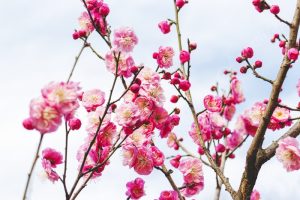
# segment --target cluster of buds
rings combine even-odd
[[[280,10],[280,7],[277,5],[271,5],[271,6],[264,1],[266,0],[253,0],[252,3],[257,11],[261,13],[262,12],[269,9],[271,13],[275,15],[279,14]]]
[[[246,61],[247,65],[240,68],[240,72],[244,74],[248,72],[246,71],[250,68],[253,68],[254,70],[258,68],[261,68],[263,63],[262,62],[261,60],[256,60],[253,65],[254,66],[250,65],[250,64],[248,60],[249,59],[253,57],[254,53],[253,49],[250,47],[246,47],[248,48],[243,49],[241,53],[241,56],[237,57],[236,60],[238,63],[242,63],[242,62]]]

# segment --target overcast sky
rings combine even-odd
[[[34,131],[30,132],[23,129],[22,120],[28,116],[30,100],[40,95],[40,89],[50,81],[62,81],[66,80],[75,57],[80,48],[81,42],[72,40],[73,29],[78,28],[77,20],[84,9],[80,0],[45,0],[7,1],[1,0],[0,15],[0,89],[1,93],[0,116],[0,150],[1,154],[0,189],[1,199],[7,199],[12,200],[21,198],[26,180],[26,175],[30,167],[39,137],[38,133]],[[241,49],[247,46],[252,46],[255,52],[255,58],[263,59],[264,65],[260,72],[270,78],[274,78],[279,67],[281,59],[280,49],[269,41],[274,33],[287,33],[286,27],[278,21],[268,12],[260,14],[253,8],[250,0],[211,0],[207,1],[197,0],[192,0],[181,12],[182,31],[184,42],[187,38],[198,43],[198,49],[192,54],[192,91],[197,109],[202,109],[202,99],[209,91],[210,86],[216,82],[225,83],[227,79],[222,75],[224,69],[239,69],[239,65],[234,60],[239,54]],[[122,26],[129,26],[134,28],[139,39],[139,44],[134,51],[134,58],[137,63],[143,63],[147,66],[155,68],[155,63],[152,58],[152,54],[160,46],[172,45],[176,48],[176,39],[173,28],[171,35],[162,35],[157,27],[158,22],[173,17],[173,11],[172,0],[106,0],[111,9],[109,21],[113,29]],[[263,199],[273,199],[280,200],[293,199],[300,196],[300,175],[299,171],[287,173],[276,159],[271,159],[262,169],[255,188],[260,191]],[[116,154],[102,176],[86,188],[78,198],[82,200],[91,198],[113,200],[125,199],[125,183],[137,177],[135,173],[127,167],[122,167],[120,154]],[[73,77],[73,81],[79,81],[84,90],[96,88],[106,91],[111,79],[103,64],[87,49],[80,60]],[[29,195],[31,200],[65,199],[60,183],[53,184],[39,176],[42,171],[39,161],[33,177]],[[263,100],[269,95],[270,87],[261,81],[254,78],[251,74],[240,76],[247,101],[237,109],[241,112],[255,102]],[[288,75],[281,98],[289,105],[295,105],[300,100],[296,93],[295,85],[300,76],[299,64],[295,64]],[[148,200],[157,198],[162,190],[171,189],[161,172],[154,171],[150,177],[143,177],[146,181],[146,192],[148,196],[142,199]],[[241,153],[226,166],[226,174],[236,189],[238,186],[244,163],[244,154]],[[75,158],[76,151],[86,134],[83,127],[81,131],[72,135],[71,139],[70,162],[74,166],[70,168],[69,183],[73,180],[76,172],[77,164]],[[205,188],[196,198],[197,200],[212,199],[215,186],[215,179],[210,169],[205,169]],[[63,129],[55,133],[46,135],[43,147],[53,147],[63,151]],[[180,136],[187,136],[192,120],[183,103],[179,104],[182,108],[182,125],[175,130]],[[281,16],[287,20],[291,20],[296,0],[280,1],[270,1],[270,3],[278,3],[281,7]],[[96,49],[103,54],[108,50],[100,38],[95,35],[90,40]],[[267,143],[277,138],[280,133],[269,132]],[[221,199],[231,199],[224,191]],[[181,184],[182,178],[176,175],[175,179]],[[195,145],[187,141],[187,145],[194,149]],[[167,91],[168,96],[175,91]],[[245,152],[248,142],[241,152]],[[165,141],[160,144],[165,146]]]

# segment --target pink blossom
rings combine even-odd
[[[289,121],[290,117],[291,118],[290,114],[290,110],[282,107],[276,107],[276,108],[273,113],[271,119],[275,121],[275,122],[279,122],[284,123],[288,121]]]
[[[159,85],[151,85],[149,86],[143,86],[139,93],[140,93],[140,95],[146,96],[156,103],[158,105],[162,105],[165,100],[165,97],[163,88]]]
[[[131,126],[135,125],[135,123],[139,120],[139,116],[140,114],[138,109],[136,105],[132,103],[128,102],[129,103],[122,103],[115,111],[116,114],[115,119],[117,123],[121,126]]]
[[[62,160],[63,158],[62,154],[54,149],[50,148],[47,148],[42,151],[42,160],[46,160],[49,161],[50,164],[52,168],[57,168],[55,167],[63,162]]]
[[[186,1],[184,0],[176,0],[176,5],[178,8],[182,8],[186,3]]]
[[[169,190],[171,191],[162,191],[160,194],[160,196],[158,200],[179,200],[177,192],[173,190]]]
[[[105,108],[101,107],[98,107],[96,110],[88,113],[88,122],[86,127],[86,131],[91,134],[93,135],[95,134],[97,130],[99,125],[100,125],[100,120],[99,118],[103,118],[103,116]],[[104,119],[102,119],[101,128],[105,127],[110,121],[111,119],[111,115],[109,111],[108,111]]]
[[[42,96],[44,97],[46,102],[51,106],[55,108],[62,114],[66,117],[69,118],[74,114],[75,110],[79,107],[78,98],[80,95],[80,90],[79,83],[71,82],[66,83],[64,82],[51,82],[43,88],[41,92],[42,92]]]
[[[209,111],[214,112],[220,112],[222,109],[222,98],[217,96],[208,95],[206,96],[205,96],[204,100],[203,100],[205,108]]]
[[[109,122],[105,127],[100,130],[98,135],[97,138],[97,144],[102,147],[111,146],[115,137],[117,132],[116,129],[117,129],[115,124],[111,122]]]
[[[226,138],[226,147],[232,150],[236,148],[243,140],[244,139],[242,134],[238,132],[235,131],[233,132],[229,135]]]
[[[168,133],[167,142],[168,147],[176,149],[177,148],[178,148],[177,140],[177,136],[173,133],[171,132],[169,135]]]
[[[156,107],[153,111],[152,116],[151,114],[151,119],[152,119],[156,127],[157,126],[161,126],[165,123],[169,116],[168,112],[162,107]]]
[[[123,145],[122,149],[123,163],[124,167],[126,165],[128,165],[130,168],[134,166],[137,160],[137,156],[138,148],[133,145]]]
[[[266,105],[264,103],[258,102],[254,104],[253,107],[245,111],[243,117],[245,128],[250,135],[254,136],[262,118],[264,113],[266,109]]]
[[[154,107],[154,105],[153,101],[152,101],[146,97],[145,96],[141,96],[137,98],[136,98],[134,103],[135,103],[136,106],[140,113],[140,116],[141,120],[145,120],[148,119],[151,114]]]
[[[138,39],[134,32],[132,28],[126,27],[122,27],[120,28],[115,30],[114,33],[114,38],[113,43],[119,51],[123,52],[127,52],[127,53],[132,51],[135,45],[137,45],[138,41]]]
[[[50,162],[46,160],[42,160],[42,165],[44,169],[44,171],[47,177],[50,181],[54,183],[54,182],[59,180],[59,175],[52,169],[51,164]]]
[[[245,100],[244,94],[243,94],[240,81],[236,78],[235,78],[231,81],[230,90],[231,88],[234,103],[237,104],[244,102]]]
[[[167,21],[163,21],[159,23],[158,26],[162,33],[165,34],[169,33],[170,31],[171,24]]]
[[[139,147],[136,157],[136,161],[134,164],[134,169],[138,174],[143,175],[148,175],[152,172],[154,165],[151,154],[151,152],[149,152],[148,148],[142,147],[140,149]]]
[[[83,12],[81,16],[79,18],[79,25],[81,29],[81,30],[85,31],[85,32],[88,36],[94,29],[94,27],[90,19],[90,17],[88,13],[87,12]]]
[[[236,111],[236,108],[234,104],[230,104],[232,105],[227,106],[229,105],[225,106],[224,111],[224,116],[226,120],[231,121]]]
[[[150,143],[150,138],[141,131],[141,129],[139,129],[135,131],[126,139],[125,144],[126,145],[132,145],[138,148],[148,144]]]
[[[163,153],[155,146],[151,146],[151,150],[152,154],[153,165],[156,167],[162,166],[164,162],[164,160],[165,158]]]
[[[119,75],[123,76],[127,78],[131,76],[132,74],[131,70],[130,70],[133,65],[134,67],[134,62],[133,58],[129,55],[121,52],[118,61],[118,66],[117,75]],[[105,56],[105,60],[106,66],[109,71],[114,74],[116,73],[116,58],[118,58],[118,52],[110,51]]]
[[[61,123],[61,115],[57,109],[47,104],[44,99],[40,98],[36,99],[31,100],[30,105],[30,117],[32,124],[32,126],[42,134],[56,131],[59,126]]]
[[[146,88],[150,86],[150,85],[154,85],[156,86],[160,84],[160,78],[159,74],[152,69],[148,67],[145,67],[140,73],[138,76],[138,77],[141,81],[142,83],[142,87]]]
[[[260,199],[260,194],[257,190],[253,190],[251,194],[250,200],[260,200],[261,198]]]
[[[126,195],[130,197],[130,199],[135,200],[139,199],[143,196],[145,195],[144,187],[144,183],[145,183],[143,179],[139,178],[136,178],[135,180],[128,182],[127,182],[126,186],[127,188]]]
[[[188,158],[186,159],[181,161],[179,167],[178,166],[179,171],[183,174],[185,183],[203,183],[204,180],[202,168],[202,164],[199,158]]]
[[[82,101],[83,105],[88,112],[93,111],[98,107],[104,104],[105,100],[105,93],[102,91],[98,89],[92,89],[94,90],[85,91],[82,96]]]
[[[189,61],[190,61],[190,53],[187,51],[183,50],[180,52],[179,59],[180,57],[180,62],[183,64]]]
[[[188,185],[183,189],[181,190],[184,196],[189,197],[193,196],[197,194],[201,191],[202,191],[204,186],[204,182],[199,182],[201,183],[194,183],[190,185]]]
[[[180,164],[181,155],[177,155],[172,159],[171,158],[170,163],[174,168],[178,168]]]
[[[159,49],[157,57],[157,63],[160,68],[168,68],[172,66],[173,65],[173,61],[174,51],[172,47],[159,47]]]
[[[181,82],[180,80],[179,87],[182,91],[186,91],[190,89],[191,85],[191,83],[187,80],[182,80]]]
[[[296,138],[288,137],[283,139],[278,142],[279,146],[278,147],[276,150],[276,155],[277,159],[281,162],[288,172],[300,169],[300,154],[299,143]]]
[[[290,60],[292,60],[296,61],[298,58],[299,54],[299,50],[295,48],[292,48],[288,50],[287,55]]]

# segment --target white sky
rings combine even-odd
[[[38,132],[29,132],[23,129],[21,125],[22,120],[28,116],[28,106],[31,99],[40,95],[40,90],[47,82],[66,80],[75,56],[80,48],[80,42],[72,39],[73,30],[78,27],[77,20],[83,10],[80,0],[46,0],[8,1],[0,0],[1,5],[0,10],[0,89],[1,93],[0,116],[0,131],[1,135],[0,148],[1,155],[0,188],[1,199],[20,199],[22,195],[26,178],[39,137]],[[239,54],[241,49],[247,46],[253,46],[255,53],[255,58],[263,59],[264,67],[260,71],[269,78],[274,78],[279,66],[281,58],[279,48],[269,42],[274,33],[287,33],[284,25],[274,19],[268,12],[260,14],[255,11],[250,0],[212,0],[208,1],[190,0],[189,4],[181,12],[182,31],[185,41],[187,37],[198,43],[198,49],[192,56],[192,90],[197,109],[201,109],[202,99],[209,91],[210,86],[218,80],[221,84],[226,82],[222,73],[225,68],[238,69],[239,65],[234,60]],[[134,57],[137,63],[141,63],[154,68],[155,64],[152,58],[152,52],[156,51],[160,45],[172,45],[177,48],[174,32],[168,35],[162,35],[157,28],[158,22],[173,17],[172,0],[122,0],[106,0],[111,8],[110,23],[113,29],[122,26],[130,26],[134,28],[139,38],[139,43],[134,52]],[[276,200],[294,199],[300,196],[300,171],[287,173],[274,158],[262,168],[256,187],[261,193],[263,199],[278,199]],[[138,176],[132,170],[122,167],[120,154],[116,154],[110,166],[104,171],[104,175],[95,182],[90,184],[80,195],[78,199],[84,200],[92,198],[113,200],[120,199],[125,199],[125,183]],[[78,64],[73,80],[81,82],[83,89],[99,88],[103,90],[108,90],[107,86],[110,80],[103,64],[87,50]],[[47,181],[43,181],[39,176],[41,169],[38,162],[30,190],[30,200],[64,199],[62,187],[58,183],[54,185]],[[267,97],[271,88],[261,81],[254,78],[251,74],[240,76],[245,92],[247,102],[240,106],[240,111]],[[143,177],[146,181],[146,192],[148,196],[142,199],[153,199],[158,197],[161,190],[170,189],[169,185],[162,174],[154,170],[150,177]],[[297,63],[290,72],[282,94],[284,101],[294,106],[300,98],[296,95],[295,85],[300,76],[299,66]],[[226,174],[237,189],[243,167],[244,159],[241,153],[236,159],[228,163]],[[86,133],[83,126],[81,131],[71,135],[71,147],[70,157],[72,166],[69,177],[69,183],[73,180],[76,170],[75,153]],[[196,199],[212,199],[215,183],[215,179],[210,169],[205,169],[205,189]],[[48,146],[63,150],[63,130],[56,133],[47,135],[43,147]],[[277,3],[281,6],[282,16],[286,19],[291,19],[296,0],[287,1],[270,1],[270,3]],[[182,124],[176,130],[181,136],[186,136],[192,121],[188,112],[183,107]],[[92,40],[93,46],[103,54],[108,50],[95,34]],[[278,137],[279,133],[270,132],[268,142]],[[231,199],[224,191],[221,199]],[[177,182],[182,183],[181,176],[176,177]],[[188,141],[186,146],[196,147]],[[174,94],[171,89],[166,95]]]

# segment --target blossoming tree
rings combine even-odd
[[[152,56],[158,65],[153,68],[135,63],[131,53],[138,44],[138,37],[131,27],[112,28],[107,17],[110,13],[109,5],[101,0],[82,0],[84,10],[79,19],[80,28],[73,33],[73,40],[82,40],[83,44],[67,80],[59,82],[51,82],[42,88],[40,97],[31,100],[29,117],[23,121],[23,126],[29,130],[37,130],[41,135],[24,192],[23,199],[27,199],[27,191],[36,162],[41,164],[48,179],[54,183],[60,182],[65,194],[65,200],[75,200],[91,180],[99,178],[110,165],[110,159],[120,151],[123,157],[123,165],[136,173],[138,177],[129,181],[123,189],[127,199],[139,199],[145,196],[145,192],[143,176],[151,176],[152,170],[157,170],[164,174],[173,190],[163,190],[156,196],[160,200],[182,200],[196,197],[205,188],[203,167],[211,168],[216,174],[215,200],[220,199],[221,189],[224,186],[234,200],[260,199],[260,194],[254,187],[262,165],[275,156],[288,172],[300,169],[300,147],[296,138],[300,133],[299,117],[292,117],[292,112],[300,112],[300,104],[286,105],[279,97],[284,82],[289,71],[297,60],[300,46],[297,40],[300,18],[300,0],[295,7],[294,18],[289,21],[279,17],[280,9],[279,5],[270,5],[264,0],[253,0],[253,5],[258,12],[269,12],[278,20],[289,27],[288,37],[274,33],[271,43],[278,43],[282,51],[282,60],[276,79],[272,80],[260,74],[259,70],[263,65],[261,60],[253,60],[254,50],[250,47],[245,47],[235,61],[241,63],[240,74],[246,74],[249,70],[257,79],[261,79],[263,83],[271,85],[272,89],[268,99],[256,102],[242,113],[236,115],[236,107],[245,100],[237,72],[229,70],[224,71],[229,81],[228,92],[221,91],[219,85],[211,86],[211,94],[207,94],[203,100],[203,110],[196,110],[190,89],[193,85],[190,80],[192,67],[191,60],[198,44],[188,40],[186,44],[182,41],[180,29],[179,17],[181,9],[188,9],[188,2],[184,0],[173,0],[175,18],[164,20],[158,23],[158,28],[164,35],[175,31],[178,41],[178,48],[161,44]],[[80,83],[71,80],[80,56],[85,49],[90,49],[107,69],[107,76],[113,76],[109,94],[104,93],[102,88],[82,89]],[[238,188],[233,187],[224,170],[227,160],[235,158],[235,154],[246,140],[251,140],[246,156],[245,168]],[[68,155],[70,133],[79,129],[87,135],[77,153],[78,171],[75,180],[66,182],[68,173]],[[184,138],[178,137],[173,129],[180,124],[180,109],[176,107],[177,101],[183,101],[190,111],[191,127],[186,137],[190,137],[198,148],[197,152],[190,151],[184,143]],[[42,148],[42,142],[47,134],[57,131],[62,123],[65,127],[65,143],[64,152],[60,152],[50,147]],[[97,52],[88,40],[91,34],[99,35],[108,47],[108,52]],[[271,144],[265,144],[266,130],[277,131],[286,127],[287,131]],[[88,115],[85,131],[81,130],[81,119],[85,116],[78,116],[77,111],[79,107],[83,107]],[[156,143],[162,139],[175,154],[166,156],[164,150]],[[176,169],[183,175],[183,182],[176,182],[172,175]],[[166,99],[164,89],[174,88],[174,94]],[[115,93],[119,81],[122,86],[120,95]],[[300,97],[300,80],[295,88]],[[167,110],[166,103],[171,103],[173,109]],[[57,173],[57,168],[62,168],[62,174]],[[180,57],[174,56],[177,51]]]

